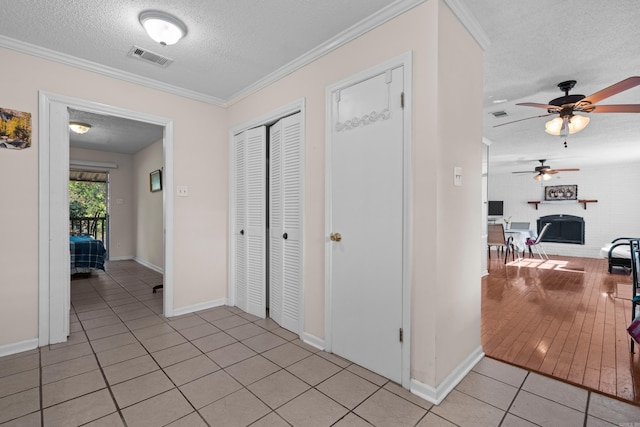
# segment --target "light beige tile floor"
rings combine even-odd
[[[640,407],[484,357],[439,406],[435,406],[399,386],[349,361],[311,347],[269,319],[258,319],[233,307],[219,307],[171,319],[162,317],[162,291],[152,294],[151,287],[161,282],[161,275],[130,261],[108,262],[107,272],[72,281],[72,334],[67,342],[0,358],[0,425],[5,426],[275,426],[581,426],[640,426]]]

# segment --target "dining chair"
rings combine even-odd
[[[529,250],[530,257],[533,257],[532,247],[535,247],[540,259],[543,259],[542,254],[544,254],[544,257],[548,260],[549,258],[544,249],[540,243],[545,234],[547,230],[551,225],[551,223],[545,223],[545,224],[535,240],[528,238],[525,242]]]
[[[509,253],[513,251],[512,244],[512,237],[506,238],[503,224],[488,224],[488,237],[487,241],[488,249],[488,255],[491,259],[491,247],[495,246],[498,254],[500,254],[500,251],[505,251],[505,264],[508,257]]]
[[[638,294],[638,289],[640,286],[640,239],[630,240],[631,265],[632,275],[632,304],[631,317],[632,325],[636,317],[636,309],[640,304],[640,294]],[[631,337],[630,350],[632,354],[634,351],[635,340]]]

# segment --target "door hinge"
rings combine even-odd
[[[404,92],[401,92],[400,96],[400,100],[401,108],[404,108]]]
[[[399,341],[402,342],[403,342],[403,330],[401,327],[399,330]]]

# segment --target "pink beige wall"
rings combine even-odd
[[[222,108],[42,59],[0,47],[0,61],[3,65],[3,80],[12,84],[3,85],[1,107],[31,112],[33,116],[33,142],[31,148],[20,150],[0,150],[0,181],[11,184],[0,186],[0,203],[3,219],[0,224],[0,325],[13,325],[0,328],[0,347],[36,338],[38,333],[38,154],[40,143],[38,129],[38,92],[43,91],[172,119],[174,126],[174,176],[176,185],[190,185],[190,197],[175,199],[175,288],[174,307],[179,308],[226,296],[227,179],[228,169],[227,112]],[[205,171],[209,178],[205,181],[200,178]]]
[[[479,349],[480,299],[480,258],[476,242],[481,233],[479,220],[481,205],[481,115],[465,114],[466,126],[460,126],[460,105],[469,105],[468,111],[481,111],[482,81],[482,51],[443,2],[429,1],[253,95],[238,102],[229,108],[229,125],[235,126],[301,98],[305,98],[305,166],[304,247],[305,332],[324,339],[325,305],[325,232],[324,228],[325,128],[325,90],[327,86],[409,51],[413,51],[413,163],[412,332],[411,377],[434,388],[475,350]],[[462,187],[453,187],[453,166],[463,167],[464,183]]]
[[[164,270],[163,193],[171,190],[164,187],[162,191],[150,192],[149,173],[162,168],[164,163],[163,158],[163,141],[160,140],[142,150],[134,155],[134,179],[132,183],[134,191],[134,211],[136,230],[136,252],[135,259],[141,263],[159,271]]]
[[[171,95],[1,49],[1,62],[13,64],[3,71],[13,83],[3,98],[4,106],[36,113],[39,89],[167,117],[175,120],[175,185],[189,185],[189,197],[175,199],[175,309],[226,297],[228,182],[228,129],[304,97],[306,106],[304,239],[305,333],[324,339],[325,293],[324,263],[325,87],[409,51],[413,52],[413,143],[411,275],[412,288],[411,377],[430,387],[436,387],[480,345],[480,256],[476,242],[481,233],[480,218],[482,51],[441,0],[430,0],[224,110]],[[19,324],[18,329],[0,333],[0,345],[30,338],[37,335],[37,259],[5,260],[14,253],[34,253],[37,242],[37,129],[34,147],[22,153],[10,153],[12,161],[0,159],[0,179],[13,178],[14,186],[0,190],[13,215],[25,221],[25,233],[17,233],[14,227],[0,221],[0,236],[8,231],[11,243],[0,244],[0,267],[4,267],[0,301],[18,301],[13,310],[0,310],[0,324]],[[463,167],[463,187],[453,187],[453,167]],[[461,125],[461,104],[465,119]]]

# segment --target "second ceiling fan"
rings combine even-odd
[[[546,159],[539,159],[540,166],[536,166],[533,171],[522,171],[512,172],[515,174],[528,174],[532,173],[536,174],[533,178],[538,181],[546,181],[551,179],[554,174],[561,172],[579,171],[581,169],[575,168],[571,168],[553,169],[549,166],[544,164],[546,161]]]

